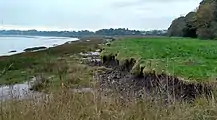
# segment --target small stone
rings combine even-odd
[[[96,52],[102,52],[102,50],[101,49],[97,49]]]

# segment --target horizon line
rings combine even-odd
[[[0,30],[15,30],[26,31],[30,30],[45,31],[79,31],[86,30],[90,31],[95,32],[99,30],[106,29],[112,29],[110,28],[114,29],[123,28],[131,30],[145,31],[160,30],[167,30],[167,28],[165,29],[166,28],[149,29],[145,29],[131,28],[119,27],[103,28],[92,29],[88,28],[81,29],[65,28],[50,27],[40,26],[26,26],[10,25],[0,25]]]

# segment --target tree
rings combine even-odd
[[[215,30],[213,25],[214,25],[216,21],[215,22],[215,17],[214,12],[216,8],[215,7],[215,1],[214,3],[210,1],[211,2],[202,2],[198,9],[197,14],[196,12],[197,24],[197,34],[199,38],[204,39],[213,39],[215,37],[214,32],[215,34]]]
[[[168,30],[168,35],[171,36],[186,37],[193,37],[193,38],[197,37],[196,30],[197,30],[196,25],[196,14],[195,12],[191,12],[184,17],[180,17],[174,20]]]
[[[191,37],[197,37],[203,39],[212,39],[217,38],[217,0],[203,0],[197,8],[192,12],[188,13],[185,17],[181,17],[174,20],[171,25],[168,29],[168,34],[171,36]]]
[[[185,26],[186,28],[186,24],[185,17],[180,17],[176,19],[172,22],[172,23],[170,27],[168,29],[168,35],[171,36],[175,36],[180,37],[184,36],[184,31],[182,30],[186,29]]]
[[[189,37],[196,38],[197,36],[196,32],[197,30],[197,26],[196,25],[197,21],[196,16],[196,12],[192,12],[188,13],[185,17],[186,26],[183,30],[184,35],[182,36],[184,37]]]

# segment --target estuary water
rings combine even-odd
[[[19,53],[23,52],[23,50],[27,48],[40,47],[52,47],[54,46],[63,44],[67,42],[79,40],[77,38],[59,37],[50,37],[32,36],[0,36],[0,56],[10,55]],[[11,52],[12,51],[14,52]]]
[[[50,37],[32,36],[0,36],[0,56],[5,56],[19,53],[24,52],[23,50],[27,48],[40,47],[52,47],[58,45],[64,44],[64,43],[78,40],[77,38],[59,37]],[[26,83],[22,83],[8,86],[0,86],[0,102],[3,101],[11,99],[22,99],[35,98],[39,98],[42,96],[44,96],[44,94],[38,92],[30,91],[29,88],[31,87],[31,83],[30,85],[29,82],[24,82]],[[33,78],[30,82],[30,83],[36,81],[36,77],[33,77]],[[9,52],[11,51],[17,51],[15,52]]]

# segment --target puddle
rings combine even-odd
[[[30,89],[33,84],[36,80],[36,77],[33,77],[31,81],[19,84],[12,85],[6,86],[1,86],[0,89],[0,101],[2,101],[14,99],[22,100],[24,99],[39,98],[40,98],[40,96],[44,95],[43,93],[32,91]]]

